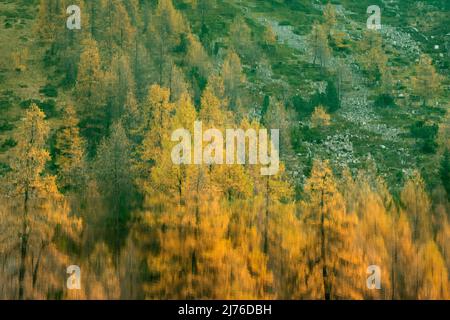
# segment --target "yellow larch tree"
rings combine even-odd
[[[129,89],[127,96],[124,106],[122,121],[123,126],[131,140],[136,141],[141,134],[142,134],[141,130],[143,125],[143,121],[141,113],[141,110],[135,95],[133,91]]]
[[[302,216],[307,232],[311,234],[311,244],[305,248],[305,257],[310,265],[310,275],[320,278],[313,283],[320,283],[320,288],[315,290],[316,298],[321,298],[326,300],[335,299],[362,299],[362,288],[365,284],[365,267],[361,251],[355,242],[356,238],[356,228],[359,218],[354,214],[346,212],[345,203],[337,188],[332,171],[327,161],[315,160],[313,166],[310,178],[306,181],[305,190],[308,201]]]
[[[8,252],[10,257],[18,260],[17,269],[18,288],[16,292],[19,299],[37,297],[36,281],[41,277],[42,264],[63,262],[62,254],[53,242],[58,228],[69,236],[74,237],[81,227],[81,221],[74,217],[70,216],[67,204],[57,188],[55,176],[44,175],[45,165],[51,158],[45,147],[50,128],[45,120],[45,115],[34,103],[27,111],[18,128],[17,135],[17,145],[14,150],[11,161],[11,171],[6,177],[6,194],[9,195],[8,210],[1,221],[1,233],[6,241],[2,241],[2,252]],[[43,284],[49,291],[61,289],[51,281],[52,274],[47,275],[48,282]],[[29,288],[29,292],[25,292],[25,288]]]
[[[94,246],[92,253],[87,258],[87,260],[81,269],[81,292],[68,292],[68,298],[71,299],[106,300],[120,299],[121,291],[118,272],[114,266],[113,257],[109,249],[105,243],[99,243]]]
[[[354,212],[360,219],[358,230],[359,243],[364,254],[366,266],[375,265],[380,267],[382,279],[382,286],[380,290],[368,290],[364,292],[365,298],[378,299],[389,299],[392,297],[391,288],[391,254],[392,232],[392,220],[386,209],[382,198],[378,193],[370,176],[366,171],[360,171],[357,177],[357,183],[355,184],[357,197],[356,202],[353,206]]]
[[[250,27],[247,24],[243,16],[238,14],[230,25],[229,38],[230,47],[235,51],[242,57],[250,58],[256,54],[255,48],[254,44],[252,40],[252,35]]]
[[[111,118],[112,122],[118,120],[125,112],[124,108],[129,94],[134,94],[135,90],[135,86],[134,77],[130,67],[129,58],[125,55],[114,55],[111,63],[111,67],[107,75],[108,83],[108,98]]]
[[[401,192],[401,199],[405,212],[410,218],[413,235],[413,239],[416,241],[426,241],[431,238],[432,227],[431,223],[432,219],[431,203],[425,188],[425,184],[421,176],[420,172],[416,170],[406,182]]]
[[[206,88],[203,93],[201,99],[201,106],[199,114],[199,118],[203,121],[204,130],[206,126],[207,127],[213,127],[219,129],[223,127],[226,121],[225,113],[223,109],[223,104],[213,93],[210,88]]]
[[[149,273],[156,278],[152,281],[144,281],[143,290],[146,298],[185,299],[252,299],[258,297],[257,292],[258,287],[247,266],[247,259],[232,243],[228,236],[229,230],[230,212],[224,205],[215,200],[202,202],[199,209],[187,206],[177,209],[173,208],[159,213],[155,212],[147,212],[144,216],[144,222],[152,234],[153,248],[159,247],[161,249],[147,251],[146,265]]]
[[[200,73],[203,77],[207,78],[212,68],[212,65],[208,56],[200,41],[198,40],[196,36],[191,33],[187,35],[188,46],[186,56],[186,62],[192,67],[197,68]]]
[[[158,75],[158,83],[162,86],[164,82],[164,76],[170,54],[175,47],[180,44],[180,37],[182,33],[187,31],[186,24],[180,12],[175,9],[171,0],[159,0],[157,7],[152,17],[152,23],[148,25],[149,47],[151,48]]]
[[[412,87],[414,94],[422,98],[423,104],[424,106],[428,104],[432,99],[438,95],[441,89],[441,77],[436,71],[435,67],[433,66],[431,58],[423,54],[420,58],[419,64],[415,66],[414,75],[411,80]]]
[[[151,190],[148,195],[148,200],[152,203],[162,202],[168,204],[183,204],[190,200],[192,195],[191,192],[192,182],[198,172],[197,168],[189,164],[174,164],[171,158],[172,149],[176,142],[170,140],[170,135],[165,135],[163,141],[163,145],[161,157],[157,161],[155,165],[151,170],[151,181],[150,186]],[[177,102],[175,114],[170,124],[172,132],[179,129],[185,129],[192,133],[194,129],[194,123],[196,120],[196,111],[189,94],[185,92]],[[188,156],[192,159],[193,153],[193,149]]]
[[[263,37],[265,45],[275,45],[277,40],[277,37],[271,25],[269,24],[265,26]]]
[[[262,123],[268,130],[275,129],[279,129],[280,141],[280,153],[284,155],[291,151],[291,121],[294,117],[291,110],[287,110],[287,109],[283,103],[271,98],[269,106],[266,112],[263,116]]]
[[[106,49],[109,54],[110,60],[119,50],[130,51],[135,42],[134,38],[136,35],[136,30],[132,23],[127,10],[123,2],[118,0],[101,0],[101,9],[103,26],[102,31],[102,37],[107,41],[103,42],[107,45]]]
[[[34,26],[34,32],[36,35],[38,40],[42,43],[50,46],[51,53],[55,55],[56,44],[62,40],[60,36],[64,34],[66,27],[66,9],[69,5],[67,0],[39,0],[39,11],[36,22]],[[83,6],[80,2],[78,5]]]
[[[450,272],[450,226],[447,219],[444,219],[444,220],[436,237],[436,242],[439,248],[443,258],[446,264],[447,272]]]
[[[225,89],[224,80],[222,76],[219,73],[215,72],[211,72],[211,73],[208,78],[207,83],[206,89],[209,89],[213,94],[215,96],[221,100],[222,100],[225,105],[229,105],[228,104],[225,100]]]
[[[383,80],[383,72],[385,77],[388,70],[386,66],[387,66],[388,58],[384,51],[383,46],[383,42],[382,38],[378,32],[371,30],[369,30],[364,33],[363,39],[359,42],[359,49],[360,53],[357,59],[359,63],[362,67],[371,82],[374,83],[377,81]]]
[[[182,98],[182,94],[189,92],[189,85],[186,80],[182,69],[173,63],[170,66],[170,74],[167,85],[170,90],[170,101],[173,102],[177,101]]]
[[[252,193],[253,187],[252,183],[243,166],[238,164],[231,165],[213,166],[210,172],[212,183],[216,185],[216,190],[227,199],[231,202],[233,199],[244,198],[248,198]]]
[[[320,105],[315,108],[313,113],[311,116],[311,127],[314,128],[319,128],[329,126],[331,117],[330,116],[325,110],[323,106]]]
[[[257,182],[260,187],[259,194],[263,202],[263,206],[259,218],[263,222],[261,226],[264,236],[262,245],[263,249],[263,252],[267,254],[269,252],[271,240],[270,239],[270,226],[271,214],[276,211],[279,203],[283,201],[290,201],[293,195],[293,191],[285,171],[284,165],[281,162],[278,172],[274,175],[261,176],[259,183]]]
[[[335,7],[329,2],[328,2],[323,11],[323,15],[325,22],[325,26],[327,31],[327,35],[330,35],[332,31],[332,29],[336,23],[337,22],[336,11]]]
[[[309,39],[311,46],[312,53],[313,59],[313,64],[316,64],[317,60],[319,63],[323,73],[324,68],[328,65],[331,54],[331,50],[329,46],[327,33],[326,28],[322,25],[315,23],[313,26]]]
[[[422,247],[419,252],[420,270],[421,279],[420,280],[420,287],[418,291],[417,299],[424,300],[430,300],[449,299],[449,283],[448,272],[443,258],[437,246],[431,239],[424,245]]]
[[[228,100],[230,106],[234,111],[241,107],[242,92],[242,88],[245,82],[245,77],[239,56],[233,51],[229,51],[229,52],[223,63],[222,67],[221,76],[222,76],[225,90],[225,94]]]
[[[170,93],[169,89],[161,87],[158,85],[151,85],[148,91],[148,95],[143,107],[144,129],[148,130],[143,141],[141,155],[142,160],[146,162],[151,161],[156,161],[162,152],[162,144],[164,140],[169,135],[170,131],[171,114],[174,109],[174,104],[169,101],[170,97]]]
[[[55,149],[56,153],[55,163],[58,171],[58,184],[61,190],[71,190],[76,192],[80,192],[85,184],[86,175],[85,152],[85,141],[80,135],[78,125],[79,121],[74,108],[70,103],[64,108],[64,123],[58,131],[56,135]]]
[[[247,266],[247,262],[246,257],[242,255],[238,248],[234,249],[230,240],[227,235],[229,228],[230,210],[215,200],[206,204],[202,204],[200,208],[199,238],[197,244],[197,273],[200,280],[199,285],[200,297],[211,297],[214,299],[251,299],[256,297],[254,281]]]
[[[274,276],[269,265],[269,255],[265,254],[261,245],[263,242],[263,235],[260,231],[261,229],[260,213],[263,203],[261,198],[256,198],[248,202],[248,199],[242,200],[235,200],[230,205],[231,213],[228,236],[233,246],[246,261],[251,278],[253,297],[259,299],[263,299],[274,298]],[[271,233],[278,224],[273,223]],[[281,232],[281,227],[276,229]]]
[[[394,299],[416,299],[416,283],[415,279],[417,260],[416,258],[417,254],[416,247],[413,241],[412,232],[406,215],[401,211],[395,221],[395,227],[393,241],[392,268],[391,267],[392,297]]]

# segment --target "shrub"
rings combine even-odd
[[[412,137],[416,138],[417,139],[430,139],[436,137],[438,130],[438,125],[436,124],[427,125],[422,119],[421,121],[417,121],[412,125],[410,129]]]
[[[9,99],[5,98],[0,98],[0,109],[1,107],[2,111],[4,111],[10,108],[12,105]]]
[[[0,177],[3,176],[8,173],[11,169],[9,165],[5,163],[1,162],[0,163]]]
[[[58,96],[57,88],[49,84],[47,84],[39,90],[39,92],[47,97],[49,97],[54,98]]]
[[[0,119],[0,132],[5,131],[9,131],[13,129],[14,129],[14,125],[8,121],[3,119]]]
[[[396,106],[394,98],[390,95],[388,94],[380,94],[375,100],[374,105],[377,107],[382,107],[380,108],[387,107],[394,107]]]
[[[19,105],[23,108],[26,109],[30,107],[30,105],[34,103],[35,104],[46,113],[47,118],[51,118],[56,116],[57,114],[56,106],[56,102],[54,99],[50,99],[43,101],[42,101],[35,99],[30,99],[22,101]]]
[[[10,138],[7,138],[0,146],[0,151],[3,152],[7,150],[16,146],[17,144],[17,143],[14,139]]]
[[[327,87],[324,93],[317,93],[312,96],[310,103],[312,110],[316,106],[321,105],[325,106],[327,112],[332,113],[336,111],[340,108],[340,101],[336,87],[332,81],[327,81]]]
[[[47,116],[47,118],[55,117],[57,115],[56,108],[56,101],[52,99],[48,99],[50,100],[46,100],[40,103],[39,107],[44,111]]]
[[[410,128],[410,130],[412,137],[416,138],[418,147],[425,153],[435,153],[437,148],[437,144],[435,141],[438,131],[438,125],[436,124],[427,125],[424,121],[416,121]]]

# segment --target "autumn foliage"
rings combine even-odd
[[[358,168],[338,168],[326,159],[314,156],[303,181],[296,182],[287,167],[292,158],[284,157],[278,173],[272,176],[260,176],[260,165],[175,165],[171,159],[171,133],[178,128],[193,129],[194,121],[202,121],[205,127],[223,130],[230,128],[281,128],[281,154],[292,155],[291,113],[282,101],[271,100],[264,112],[254,112],[246,105],[251,100],[243,60],[252,57],[255,43],[244,19],[235,19],[225,51],[212,59],[213,44],[195,34],[189,22],[170,0],[153,2],[108,0],[98,1],[78,1],[86,13],[85,27],[69,45],[65,37],[58,36],[65,7],[57,1],[41,0],[35,35],[56,59],[52,62],[62,73],[67,101],[60,106],[62,117],[52,120],[34,103],[24,110],[15,133],[17,145],[8,152],[9,171],[1,177],[0,210],[0,299],[424,299],[450,299],[450,205],[447,198],[431,190],[418,169],[405,175],[400,190],[390,188],[372,160]],[[311,36],[313,64],[324,70],[330,62],[329,36],[333,33],[336,13],[327,5],[325,24],[312,26]],[[437,87],[437,76],[424,57],[417,66],[417,76],[411,80],[427,104]],[[382,55],[379,39],[374,37],[377,47],[360,56],[367,73],[374,78],[384,73],[381,65],[369,65],[370,57]],[[325,131],[332,121],[324,106],[318,105],[310,117],[311,128]],[[68,290],[66,268],[72,264],[81,266],[81,290]],[[367,269],[372,264],[381,268],[381,290],[369,290],[366,285]],[[278,39],[269,26],[264,32],[264,46],[273,46]],[[215,6],[214,1],[195,1],[190,5],[206,10]]]

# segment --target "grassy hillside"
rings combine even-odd
[[[349,75],[352,87],[344,95],[341,109],[332,116],[332,126],[314,136],[304,139],[295,146],[296,157],[286,163],[293,170],[305,170],[305,153],[333,158],[342,165],[342,161],[357,168],[369,153],[379,165],[381,172],[394,183],[400,183],[405,169],[419,167],[432,185],[438,183],[433,179],[439,159],[435,154],[423,153],[410,133],[410,127],[419,120],[438,125],[443,121],[448,103],[448,78],[449,62],[448,53],[445,49],[445,24],[450,12],[442,10],[445,3],[437,1],[424,3],[412,1],[388,4],[378,3],[383,8],[382,23],[384,28],[381,32],[386,36],[384,44],[395,79],[398,83],[395,93],[395,108],[376,108],[373,101],[377,98],[377,88],[366,81],[355,65],[356,45],[366,27],[368,1],[343,1],[336,4],[338,11],[336,30],[341,30],[347,33],[349,49],[343,52],[334,50],[335,56],[343,58],[351,69]],[[252,92],[251,107],[260,108],[266,95],[286,100],[287,104],[293,105],[293,97],[297,95],[306,99],[315,92],[318,83],[325,82],[332,76],[323,76],[310,60],[307,38],[314,21],[323,21],[321,2],[285,1],[226,1],[207,12],[205,19],[210,38],[217,42],[217,48],[226,47],[225,39],[235,16],[242,14],[251,30],[254,39],[262,39],[264,27],[270,24],[278,39],[274,46],[260,48],[258,55],[265,57],[263,66],[252,57],[244,57],[243,62],[249,88]],[[4,44],[0,50],[2,61],[0,80],[2,87],[1,105],[2,109],[1,130],[2,148],[2,159],[10,144],[15,123],[20,118],[21,108],[27,108],[27,100],[37,100],[53,114],[67,101],[67,94],[63,88],[59,88],[51,66],[44,66],[42,60],[44,49],[34,44],[33,27],[37,12],[37,1],[1,1],[1,40]],[[412,93],[409,89],[412,68],[421,53],[426,53],[433,57],[440,73],[445,77],[442,83],[443,92],[433,107],[421,108],[410,97]],[[195,33],[200,34],[202,18],[197,9],[182,1],[174,3],[188,19]],[[13,54],[24,54],[25,69],[21,71],[14,70]],[[54,86],[58,97],[46,96],[43,90],[47,85]],[[344,140],[353,151],[349,154],[339,149],[339,139]],[[256,72],[258,67],[271,69],[269,75]],[[419,5],[424,14],[419,20],[416,13]]]

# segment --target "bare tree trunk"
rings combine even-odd
[[[164,56],[164,50],[162,41],[164,41],[164,39],[160,39],[160,48],[159,56],[160,54],[159,65],[159,85],[162,86],[163,86],[163,68],[164,60],[163,62]]]
[[[398,246],[397,233],[395,229],[396,223],[395,214],[393,220],[394,223],[392,224],[393,228],[392,233],[393,231],[394,241],[392,253],[391,270],[391,283],[392,281],[391,288],[391,300],[394,300],[396,296],[396,273],[397,269],[398,253]]]
[[[322,272],[324,292],[324,296],[325,300],[329,300],[331,299],[329,279],[328,278],[328,274],[326,257],[325,234],[325,229],[324,225],[325,219],[325,215],[323,207],[324,207],[324,190],[322,190],[321,193],[321,199],[320,208],[321,212],[320,221],[321,243],[321,248],[322,268]]]
[[[24,202],[24,206],[22,226],[22,231],[20,237],[21,240],[20,251],[21,252],[20,257],[19,273],[18,277],[19,285],[19,295],[18,299],[23,301],[24,297],[24,282],[26,270],[26,261],[28,250],[28,199],[29,197],[28,192],[28,188],[26,188]]]
[[[267,176],[266,181],[266,188],[265,211],[265,224],[264,229],[265,227],[264,234],[264,244],[263,251],[266,255],[268,252],[268,230],[269,210],[270,193],[269,184],[269,176]]]
[[[45,243],[42,243],[41,247],[39,251],[38,257],[36,263],[36,264],[33,269],[33,273],[32,280],[33,287],[34,289],[37,281],[38,272],[42,255],[42,251],[43,251],[46,245]]]

